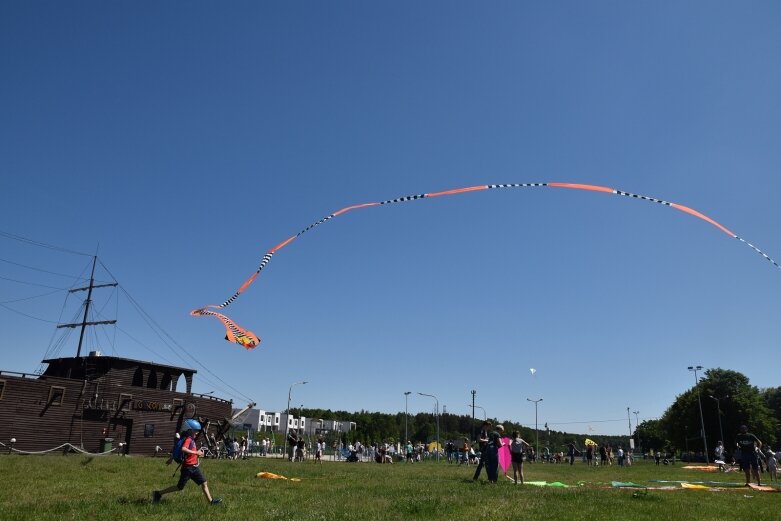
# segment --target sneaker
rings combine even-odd
[[[160,492],[161,491],[153,491],[153,495],[152,502],[155,503],[159,503],[161,499],[162,495]]]
[[[217,505],[221,503],[222,501],[222,499],[220,498],[215,498],[211,500],[211,505]]]

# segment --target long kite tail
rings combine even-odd
[[[242,284],[230,298],[218,305],[208,305],[192,311],[191,316],[213,316],[222,321],[226,328],[226,339],[240,344],[249,349],[259,344],[260,340],[252,333],[241,328],[225,316],[207,310],[225,308],[232,304],[257,278],[271,260],[274,254],[304,234],[336,217],[353,210],[413,201],[435,197],[455,195],[479,191],[495,189],[550,187],[592,191],[638,199],[670,207],[708,222],[724,233],[748,246],[776,267],[781,269],[779,264],[756,246],[731,231],[713,219],[689,207],[653,197],[645,196],[597,185],[573,183],[552,182],[548,183],[519,183],[480,185],[453,189],[444,191],[404,196],[379,202],[364,203],[345,207],[315,222],[268,250],[262,258],[257,270]]]

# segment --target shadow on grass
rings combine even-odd
[[[117,503],[121,505],[145,506],[153,504],[151,498],[126,497],[121,497],[117,499]]]

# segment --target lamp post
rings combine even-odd
[[[404,443],[406,444],[409,439],[408,434],[408,396],[412,393],[409,391],[405,392],[404,391],[405,399],[405,438]]]
[[[484,408],[478,405],[473,405],[475,404],[470,405],[468,404],[469,407],[473,407],[473,409],[475,408],[480,409],[482,410],[484,418],[484,421],[486,421],[486,412]],[[474,416],[474,410],[473,412],[473,418]]]
[[[306,381],[302,381],[300,382],[296,382],[290,385],[287,404],[286,415],[286,427],[284,433],[284,442],[283,457],[286,457],[287,453],[287,438],[289,430],[290,418],[290,407],[291,395],[293,386],[298,385],[303,385],[309,383]]]
[[[535,458],[535,462],[537,457],[539,457],[539,440],[538,425],[537,421],[538,417],[537,413],[538,403],[544,400],[541,398],[534,400],[527,398],[527,401],[535,403],[535,433],[536,439]]]
[[[439,423],[439,408],[438,399],[435,395],[418,392],[418,394],[422,396],[426,396],[434,398],[436,403],[436,421],[437,435],[436,439],[437,443],[437,463],[440,459],[440,441],[439,434],[440,436]]]
[[[701,423],[701,433],[703,441],[706,463],[709,463],[709,459],[706,435],[704,425],[704,419],[702,407],[700,391],[699,386],[699,381],[697,375],[697,371],[704,369],[702,366],[689,366],[688,370],[694,373],[695,379],[695,385],[697,388],[698,400]]]
[[[639,411],[632,411],[635,416],[636,416],[635,433],[639,425],[639,421],[638,418]],[[642,448],[639,437],[637,441],[638,443],[638,447],[641,451],[642,453]]]
[[[719,422],[719,426],[721,439],[722,443],[724,440],[723,430],[722,427],[721,415],[720,404],[720,400],[723,399],[729,398],[729,394],[722,397],[716,397],[712,395],[709,395],[710,398],[715,400],[717,404],[717,410]]]
[[[632,436],[631,421],[630,413],[630,409],[628,406],[627,409],[627,414],[629,429],[629,434],[630,440]]]
[[[472,400],[472,432],[472,436],[470,442],[475,439],[475,434],[474,430],[475,426],[475,414],[474,416],[475,400],[476,390],[471,390]]]

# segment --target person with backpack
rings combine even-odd
[[[528,443],[520,437],[520,433],[517,431],[512,432],[512,438],[510,445],[511,460],[513,471],[513,481],[517,484],[524,484],[523,467],[524,456],[526,448],[531,447]]]
[[[193,480],[196,484],[200,485],[203,493],[210,505],[217,505],[223,501],[219,498],[212,498],[207,481],[200,469],[198,458],[204,455],[203,450],[198,448],[195,441],[195,437],[202,428],[199,421],[192,419],[184,420],[184,432],[175,445],[170,457],[165,464],[170,465],[174,460],[181,465],[180,477],[178,483],[162,490],[154,490],[153,495],[153,503],[158,503],[165,494],[182,490],[189,480]]]

